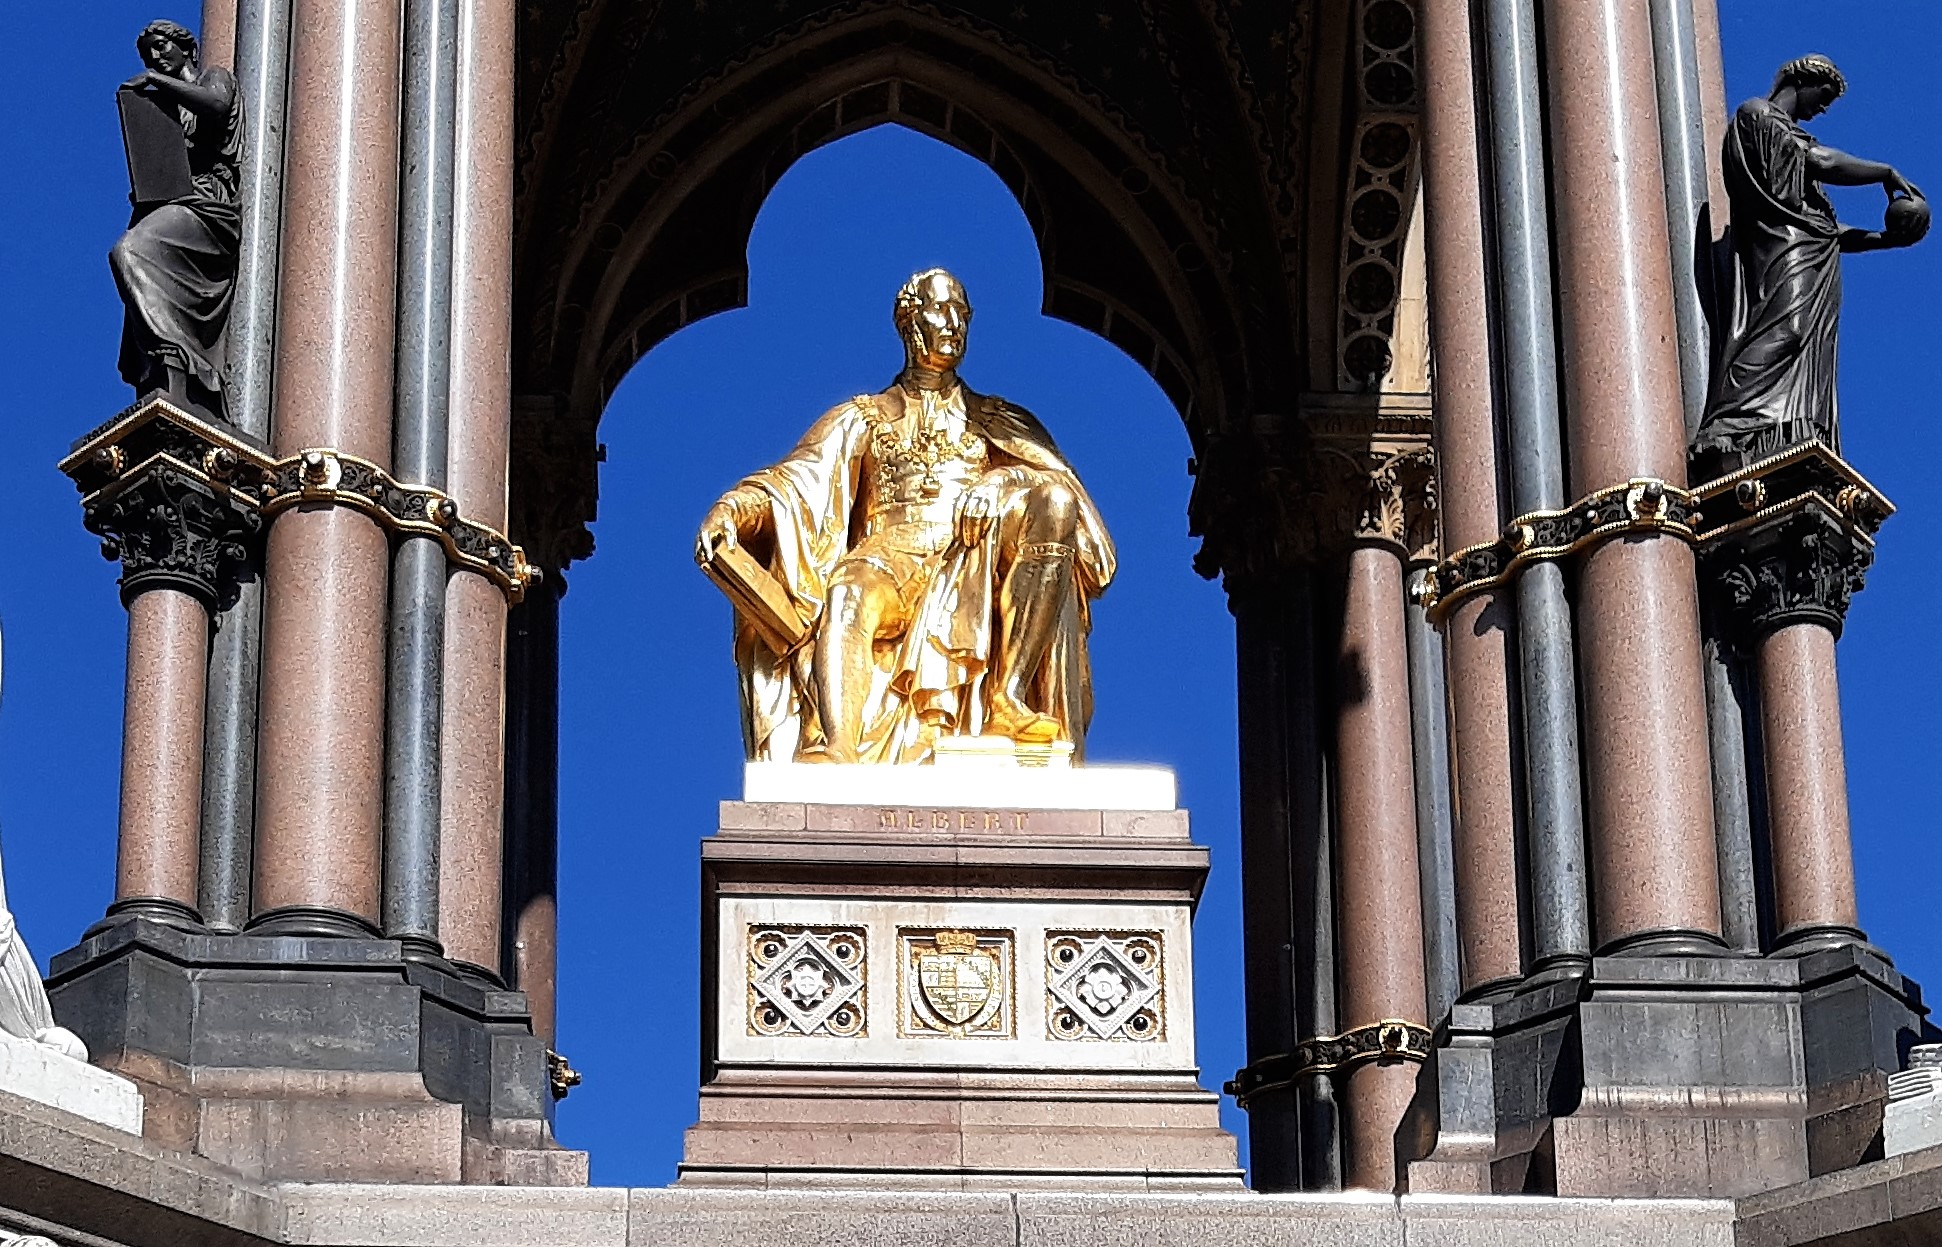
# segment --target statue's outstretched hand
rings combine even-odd
[[[730,498],[724,498],[716,503],[704,517],[696,541],[694,556],[698,565],[705,565],[711,561],[720,548],[739,544],[740,536],[737,524],[737,511]]]
[[[1918,199],[1926,198],[1915,185],[1910,182],[1898,171],[1892,169],[1882,183],[1883,188],[1890,198],[1903,197]]]

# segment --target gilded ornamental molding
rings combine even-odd
[[[277,459],[261,443],[189,413],[158,397],[131,407],[79,441],[59,466],[83,493],[84,524],[104,537],[104,555],[122,560],[124,599],[153,583],[169,582],[217,606],[229,595],[268,519],[298,506],[344,506],[364,513],[390,532],[438,539],[452,565],[486,576],[516,605],[540,576],[519,547],[496,530],[463,518],[456,501],[439,489],[401,483],[375,464],[328,448],[314,448]]]
[[[1349,1029],[1337,1035],[1313,1037],[1298,1044],[1293,1052],[1266,1057],[1240,1070],[1224,1089],[1243,1109],[1253,1097],[1291,1087],[1301,1078],[1335,1073],[1370,1061],[1427,1061],[1433,1049],[1433,1033],[1428,1027],[1411,1021],[1391,1018]]]
[[[1894,509],[1881,492],[1821,442],[1812,440],[1689,489],[1644,476],[1588,494],[1570,507],[1517,517],[1497,540],[1461,549],[1440,561],[1423,597],[1433,619],[1442,619],[1464,598],[1508,583],[1529,563],[1573,557],[1611,538],[1650,532],[1682,539],[1697,548],[1709,582],[1724,589],[1729,618],[1748,636],[1792,620],[1813,619],[1838,631],[1853,592],[1859,589],[1873,555],[1873,536]]]

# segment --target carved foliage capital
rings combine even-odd
[[[263,522],[255,509],[164,462],[156,462],[115,488],[84,501],[84,527],[103,538],[103,554],[122,563],[121,592],[125,603],[150,587],[171,587],[191,594],[212,608],[222,609],[232,602],[250,565]]]
[[[1359,542],[1378,542],[1394,546],[1408,559],[1433,558],[1436,546],[1436,493],[1434,453],[1429,447],[1384,445],[1349,451],[1333,449],[1325,453],[1324,464],[1331,460],[1339,465],[1332,478],[1332,492],[1340,496],[1332,510],[1345,519],[1353,514],[1352,537]]]
[[[588,526],[596,515],[598,491],[597,465],[605,453],[598,443],[595,419],[569,416],[564,403],[550,398],[529,396],[516,400],[512,430],[511,507],[510,535],[524,547],[527,559],[550,575],[564,570],[569,563],[592,555],[595,542]]]
[[[1862,588],[1874,555],[1874,542],[1835,511],[1815,502],[1730,535],[1709,549],[1706,558],[1709,578],[1737,643],[1748,647],[1767,633],[1794,623],[1816,623],[1827,627],[1839,637],[1852,596]]]
[[[1437,545],[1436,466],[1427,417],[1370,407],[1359,410],[1319,410],[1299,419],[1259,420],[1247,431],[1216,444],[1195,464],[1196,485],[1190,509],[1193,533],[1204,540],[1195,565],[1203,576],[1223,575],[1230,591],[1294,568],[1325,562],[1358,544],[1376,542],[1392,546],[1408,560],[1434,559]]]

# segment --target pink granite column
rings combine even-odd
[[[507,526],[511,383],[510,377],[514,34],[516,11],[512,0],[464,0],[461,6],[453,274],[452,386],[446,485],[466,516],[504,532]],[[500,973],[504,775],[506,600],[499,587],[477,574],[459,571],[448,582],[443,666],[439,932],[448,957],[496,977]]]
[[[1337,1017],[1344,1032],[1394,1018],[1423,1025],[1427,1008],[1415,812],[1402,557],[1397,549],[1371,543],[1358,546],[1349,554],[1337,680],[1337,771],[1336,908],[1340,991]],[[1340,1081],[1344,1131],[1344,1186],[1389,1192],[1397,1185],[1395,1134],[1414,1093],[1419,1065],[1392,1059],[1355,1065]]]
[[[1683,411],[1648,7],[1633,0],[1578,0],[1546,7],[1558,267],[1574,485],[1579,495],[1641,477],[1685,484]],[[1578,611],[1591,855],[1599,951],[1702,951],[1722,945],[1694,554],[1680,539],[1644,533],[1598,545],[1581,564]]]
[[[1468,0],[1421,0],[1418,50],[1425,96],[1423,162],[1440,509],[1445,553],[1496,539],[1504,519],[1496,439],[1477,112],[1478,106]],[[1444,635],[1452,724],[1451,755],[1455,781],[1453,836],[1462,991],[1470,996],[1516,980],[1522,969],[1512,753],[1510,622],[1513,608],[1508,589],[1477,594],[1459,603],[1445,620]]]
[[[1834,634],[1821,624],[1795,622],[1762,637],[1756,650],[1765,755],[1777,947],[1808,946],[1860,940],[1847,796]]]
[[[209,616],[203,603],[179,589],[156,587],[140,592],[128,602],[129,617],[116,898],[110,914],[132,914],[175,923],[196,922],[200,849],[202,750]]]
[[[1691,0],[1696,53],[1695,62],[1706,145],[1711,235],[1716,241],[1723,236],[1729,221],[1728,198],[1723,178],[1722,155],[1728,116],[1717,0]]]
[[[375,522],[348,508],[323,506],[287,510],[272,523],[267,542],[254,921],[280,930],[334,934],[373,933],[379,912],[388,537]],[[384,464],[390,459],[398,183],[399,0],[295,0],[276,368],[275,447],[284,456],[308,448],[330,448]]]
[[[218,66],[234,70],[238,0],[203,0],[198,38],[200,64],[205,68]]]

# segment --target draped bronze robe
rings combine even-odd
[[[1736,280],[1726,317],[1723,351],[1715,372],[1707,413],[1695,439],[1695,452],[1737,452],[1758,457],[1817,437],[1839,453],[1836,370],[1842,289],[1839,222],[1807,162],[1815,140],[1771,100],[1753,99],[1739,107],[1724,145],[1724,176],[1729,193]]]

